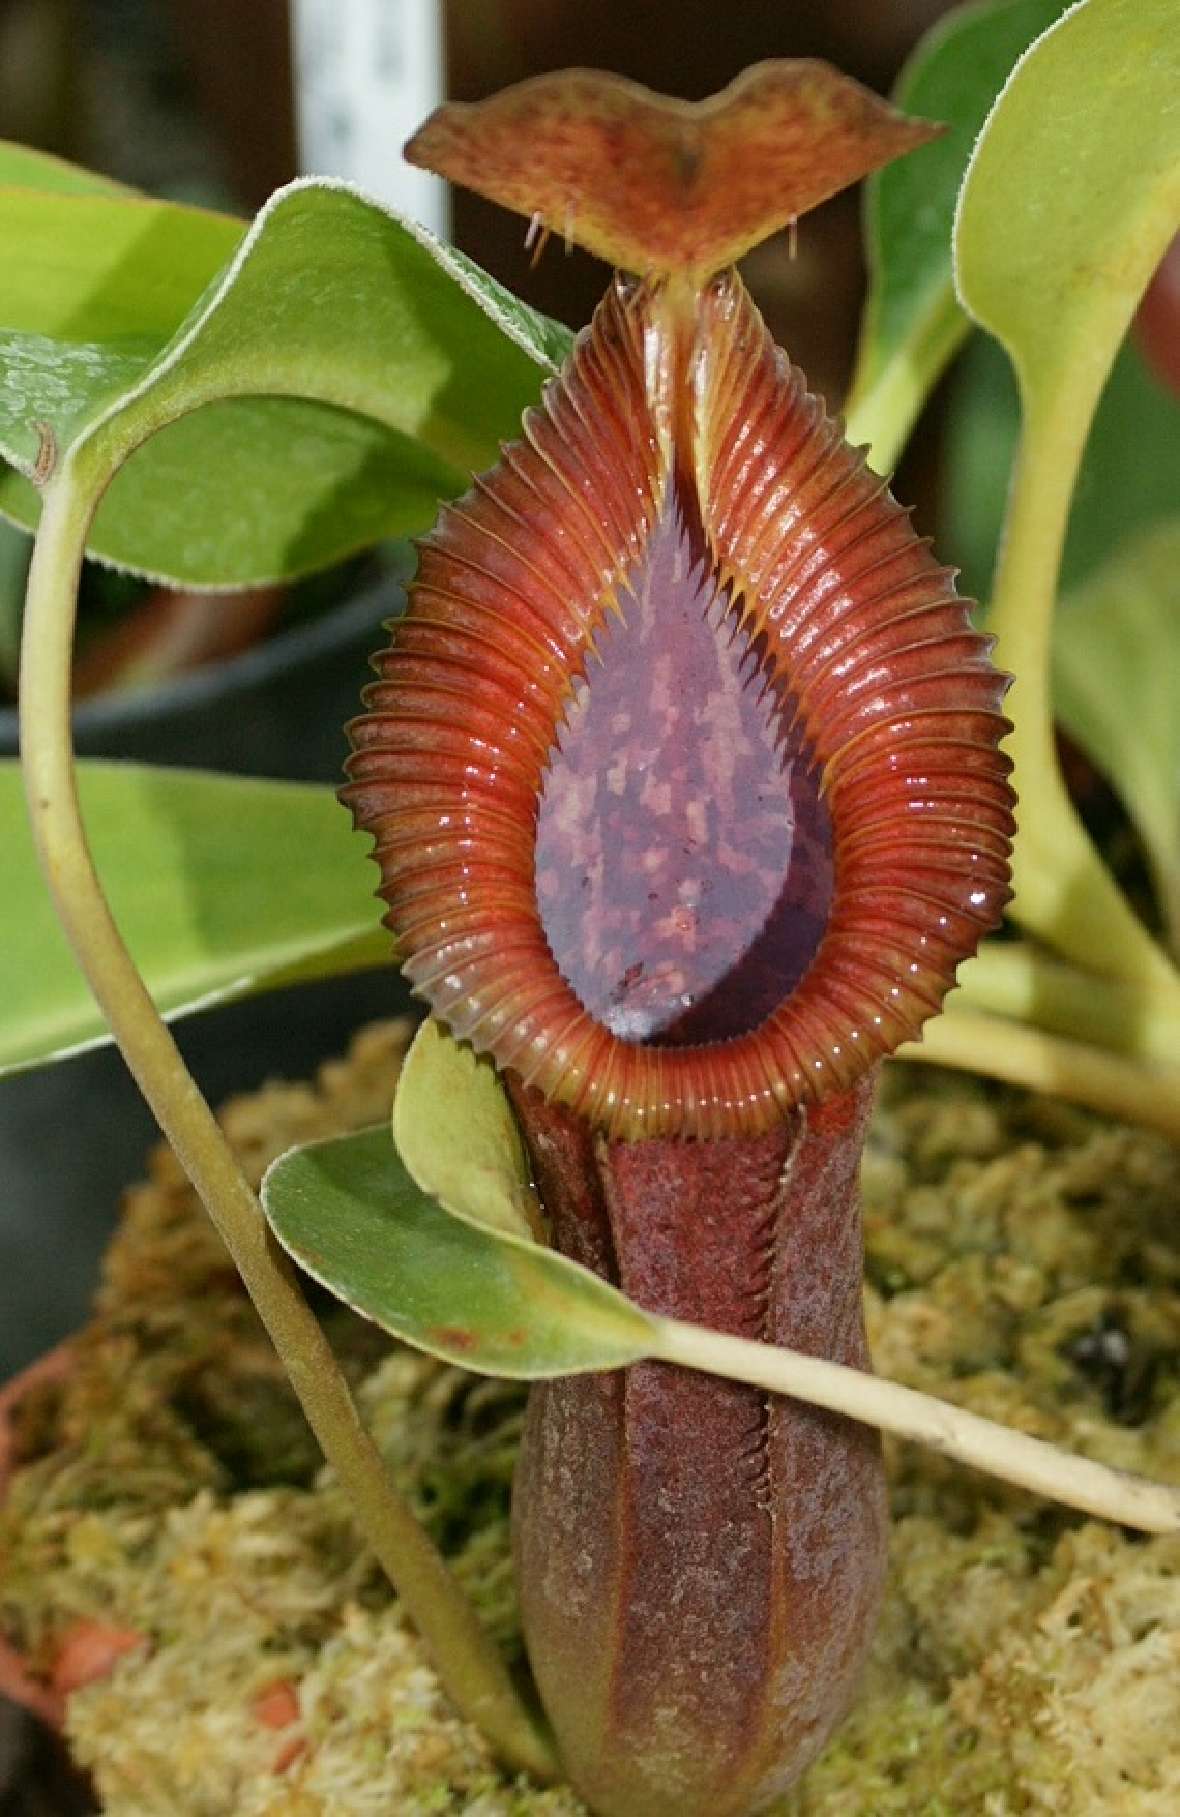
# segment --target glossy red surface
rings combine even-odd
[[[618,280],[516,442],[426,538],[407,616],[395,626],[353,735],[347,802],[375,839],[388,915],[411,983],[458,1036],[613,1136],[750,1134],[771,1128],[793,1107],[850,1087],[877,1058],[916,1034],[1007,899],[1012,799],[1000,743],[1004,683],[944,570],[775,345],[734,272],[706,286]],[[669,923],[684,883],[724,894],[726,852],[765,871],[761,892],[722,905],[702,937],[709,954],[680,992],[712,1008],[695,1044],[674,1045],[675,967],[686,956]],[[664,866],[646,926],[636,876],[661,837],[696,847],[707,811],[701,864]],[[665,610],[646,620],[641,600],[654,563],[676,566],[678,537],[698,579],[663,588]],[[764,938],[780,896],[810,874],[802,903],[817,927]],[[618,1014],[650,969],[665,982],[653,1017]],[[620,814],[613,803],[642,803],[645,765],[668,795]],[[723,643],[733,636],[748,658],[726,668]],[[809,801],[792,798],[808,772],[817,780]],[[612,749],[612,715],[631,715]],[[793,829],[810,854],[792,865]],[[726,731],[715,723],[745,690]],[[575,904],[589,894],[598,907],[580,919]],[[595,710],[595,686],[607,688],[605,717]],[[758,982],[741,975],[755,951]]]

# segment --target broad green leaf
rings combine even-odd
[[[10,141],[0,140],[0,187],[22,187],[51,192],[85,194],[130,194],[135,193],[116,180],[76,165],[54,155]]]
[[[0,455],[27,472],[36,458],[40,439],[32,424],[39,419],[51,423],[62,445],[112,397],[139,379],[180,328],[205,289],[233,257],[246,231],[245,223],[205,211],[131,195],[60,193],[11,188],[0,191]]]
[[[1016,69],[981,134],[961,192],[954,234],[955,277],[963,306],[1006,347],[1021,393],[1023,431],[991,617],[1000,662],[1017,676],[1008,705],[1015,727],[1010,746],[1021,803],[1021,827],[1014,858],[1014,916],[1061,952],[1099,971],[1180,996],[1180,983],[1104,869],[1071,807],[1054,759],[1049,688],[1051,621],[1071,497],[1094,409],[1132,314],[1180,219],[1180,37],[1174,0],[1084,0],[1036,43]]]
[[[964,184],[955,226],[955,268],[960,297],[969,313],[1005,345],[1026,391],[1038,396],[1059,389],[1064,373],[1088,391],[1099,389],[1131,316],[1180,219],[1180,42],[1174,0],[1084,0],[1036,44],[1015,72],[981,135]]]
[[[454,1216],[415,1185],[385,1128],[293,1150],[273,1164],[262,1183],[262,1204],[275,1235],[303,1269],[362,1314],[418,1348],[484,1373],[526,1379],[619,1367],[652,1352],[655,1322],[589,1271],[528,1239],[488,1230]]]
[[[0,320],[8,334],[44,335],[78,347],[140,336],[161,344],[179,327],[205,287],[240,247],[247,224],[231,216],[128,193],[43,191],[14,187],[0,189],[0,226],[6,251],[0,284]]]
[[[1174,947],[1180,950],[1180,520],[1162,524],[1136,542],[1119,550],[1100,573],[1064,603],[1056,618],[1054,645],[1054,689],[1057,712],[1074,739],[1114,784],[1142,838],[1149,857]]]
[[[923,37],[897,80],[892,99],[904,112],[947,124],[945,135],[885,167],[865,184],[865,229],[870,281],[852,390],[847,409],[849,439],[870,445],[872,463],[883,473],[893,467],[925,399],[970,326],[954,295],[951,267],[951,224],[961,180],[982,123],[1021,52],[1060,15],[1066,0],[1002,0],[997,4],[961,6]]]
[[[345,969],[389,951],[387,938],[375,941],[371,869],[344,813],[327,787],[242,779],[90,761],[79,766],[83,812],[96,860],[121,929],[159,1007],[169,1017],[246,993],[263,982]],[[107,1040],[106,1028],[53,914],[33,852],[17,764],[0,762],[0,831],[4,852],[4,938],[0,945],[0,1072],[18,1070]]]
[[[98,512],[87,552],[119,567],[161,581],[208,588],[295,577],[331,564],[385,537],[419,533],[434,520],[440,498],[462,489],[463,476],[412,439],[383,429],[358,414],[292,398],[246,398],[210,404],[165,426],[119,473]],[[34,489],[12,472],[0,481],[0,508],[19,522],[33,522],[39,508]]]
[[[202,211],[137,199],[0,191],[0,238],[6,253],[0,284],[0,452],[15,470],[0,477],[0,509],[26,525],[35,523],[39,504],[28,480],[42,444],[37,422],[51,424],[60,448],[83,436],[132,453],[102,501],[90,541],[91,553],[152,576],[200,586],[243,584],[309,571],[378,539],[424,528],[440,499],[464,488],[470,472],[491,463],[571,340],[567,331],[532,312],[459,254],[342,185],[304,180],[276,194],[243,239],[243,225]]]
[[[393,1106],[391,1134],[401,1159],[418,1189],[435,1197],[446,1210],[475,1223],[527,1238],[541,1231],[543,1221],[531,1184],[527,1159],[513,1112],[494,1066],[429,1018],[420,1027],[403,1064]]]

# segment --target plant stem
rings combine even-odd
[[[1051,1035],[1061,1035],[1150,1064],[1180,1066],[1180,1012],[1145,988],[1082,971],[1026,942],[984,941],[976,955],[959,969],[957,994],[948,1005],[953,1015],[973,1008],[1035,1025]]]
[[[950,1009],[926,1024],[920,1042],[903,1044],[896,1057],[990,1074],[1006,1081],[1056,1095],[1159,1132],[1173,1142],[1180,1142],[1180,1065],[1169,1067],[1136,1063],[1120,1055],[1078,1042],[1063,1040],[1001,1017],[962,1009]]]
[[[1019,1486],[1103,1518],[1150,1532],[1180,1532],[1180,1488],[1153,1482],[1104,1466],[925,1394],[826,1359],[746,1340],[673,1319],[656,1318],[657,1345],[653,1353],[663,1361],[754,1384],[774,1393],[797,1397],[920,1444]]]
[[[1180,977],[1137,917],[1096,852],[1068,796],[1057,761],[1053,736],[1050,659],[1053,612],[1063,544],[1078,467],[1106,366],[1076,373],[1074,383],[1031,383],[1021,374],[1023,426],[988,625],[997,635],[997,660],[1016,675],[1007,707],[1015,726],[1007,748],[1013,758],[1019,829],[1013,857],[1014,899],[1010,914],[1062,953],[1099,974],[1151,988],[1162,1002],[1180,1011]]]
[[[42,516],[30,571],[21,672],[21,739],[29,809],[40,860],[61,923],[138,1084],[229,1250],[290,1378],[311,1427],[349,1497],[363,1531],[430,1652],[445,1689],[463,1715],[478,1725],[505,1762],[545,1779],[556,1776],[555,1756],[513,1689],[505,1666],[433,1544],[387,1476],[379,1451],[362,1424],[330,1346],[304,1299],[292,1266],[271,1239],[256,1196],[160,1017],[115,925],[90,856],[78,808],[70,723],[70,666],[77,587],[85,539],[93,512],[118,462],[86,447],[69,456],[44,489]]]

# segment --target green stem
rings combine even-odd
[[[920,1042],[904,1044],[897,1057],[989,1074],[997,1078],[1061,1097],[1161,1133],[1174,1142],[1180,1142],[1180,1066],[1147,1066],[1095,1047],[1056,1038],[1005,1018],[952,1008],[926,1024]]]
[[[1180,1013],[1180,978],[1126,900],[1096,852],[1068,796],[1057,761],[1053,735],[1050,659],[1053,612],[1061,555],[1078,466],[1105,368],[1091,374],[1078,371],[1075,383],[1022,384],[1023,425],[989,622],[998,639],[996,660],[1016,676],[1007,706],[1015,727],[1007,747],[1013,759],[1019,830],[1013,858],[1014,899],[1010,914],[1061,953],[1099,974],[1149,988]]]
[[[986,940],[975,956],[958,970],[958,992],[949,1007],[955,1015],[966,1009],[977,1009],[1029,1023],[1050,1033],[1113,1051],[1148,1064],[1180,1067],[1180,1010],[1147,989],[1083,971],[1038,949],[1030,943]]]
[[[969,326],[951,294],[940,293],[900,345],[895,348],[866,385],[861,375],[863,364],[869,363],[876,334],[873,319],[866,315],[855,376],[845,408],[845,433],[852,446],[867,446],[869,464],[881,475],[892,473],[928,397],[968,332]]]
[[[1180,1489],[1105,1466],[940,1399],[864,1371],[785,1347],[744,1339],[671,1318],[653,1317],[652,1355],[665,1362],[758,1386],[847,1416],[1028,1489],[1106,1519],[1152,1532],[1180,1532]]]
[[[44,489],[42,517],[29,576],[20,694],[21,739],[29,809],[40,860],[58,915],[130,1069],[241,1273],[327,1459],[344,1487],[363,1531],[430,1652],[446,1691],[462,1714],[480,1727],[504,1762],[544,1780],[558,1774],[554,1754],[517,1696],[501,1659],[423,1528],[388,1479],[379,1451],[363,1426],[329,1344],[303,1296],[293,1268],[271,1238],[256,1197],[216,1121],[189,1073],[118,932],[91,860],[78,806],[70,723],[70,669],[76,596],[85,539],[95,507],[119,462],[86,448],[70,456]]]

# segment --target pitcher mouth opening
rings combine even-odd
[[[822,941],[834,887],[834,835],[820,771],[794,708],[742,621],[741,603],[712,574],[679,488],[669,488],[658,522],[595,640],[594,654],[573,690],[541,784],[534,856],[539,919],[556,965],[587,1012],[620,1040],[652,1047],[721,1042],[757,1029],[803,978]]]

